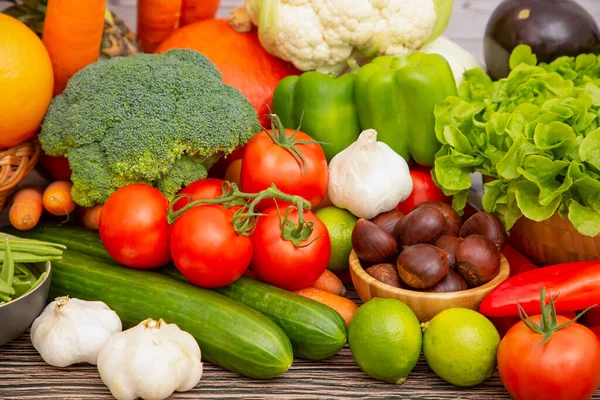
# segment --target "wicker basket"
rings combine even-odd
[[[526,256],[538,266],[545,266],[574,261],[600,260],[600,235],[593,237],[585,236],[579,233],[568,219],[563,219],[556,213],[549,219],[539,222],[534,221],[522,216],[511,229],[508,240],[510,244]],[[483,183],[491,182],[495,179],[484,176]]]
[[[544,266],[574,261],[600,260],[600,235],[593,237],[585,236],[579,233],[568,219],[562,219],[556,214],[550,218],[540,222],[536,222],[523,217],[514,225],[510,231],[509,241],[511,245],[519,250],[539,266]]]
[[[0,150],[0,212],[4,208],[10,195],[13,193],[19,183],[27,174],[33,170],[39,158],[41,152],[41,148],[36,138],[27,141],[4,150]]]

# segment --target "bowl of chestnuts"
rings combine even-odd
[[[477,212],[464,221],[452,207],[442,202],[425,202],[414,208],[409,214],[405,215],[396,210],[381,214],[371,220],[360,219],[355,226],[352,235],[353,250],[350,257],[350,272],[353,283],[362,301],[366,302],[375,297],[394,298],[405,302],[415,313],[421,322],[426,322],[445,309],[459,307],[477,310],[484,297],[494,288],[509,277],[510,268],[508,262],[501,252],[507,238],[504,227],[500,220],[489,213]]]

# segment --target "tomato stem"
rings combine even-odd
[[[565,323],[558,325],[555,303],[558,298],[558,293],[555,297],[549,296],[549,304],[546,303],[546,289],[544,286],[541,290],[540,297],[541,315],[539,324],[536,324],[528,315],[517,299],[517,304],[520,318],[527,327],[534,332],[544,336],[543,340],[537,345],[543,345],[549,341],[554,333],[566,327],[577,320],[596,305],[592,305],[583,311],[577,314],[575,318]]]
[[[288,137],[284,126],[279,117],[275,114],[271,113],[266,115],[271,119],[271,128],[272,134],[267,130],[263,128],[264,131],[274,143],[288,151],[295,159],[302,168],[302,173],[306,174],[306,160],[302,152],[298,149],[297,145],[302,144],[325,144],[314,140],[296,140],[296,137],[300,131],[304,114],[302,112],[299,125],[296,129],[293,134]]]
[[[187,194],[179,195],[174,198],[167,211],[168,224],[173,224],[179,216],[189,209],[201,204],[217,204],[221,205],[232,204],[239,204],[240,199],[244,200],[244,204],[242,208],[237,211],[232,219],[232,223],[236,232],[241,235],[248,236],[252,234],[256,225],[256,218],[264,214],[255,211],[258,204],[262,201],[268,199],[280,200],[293,205],[289,208],[281,225],[282,233],[282,237],[286,240],[292,241],[298,247],[300,242],[309,238],[313,231],[313,224],[304,220],[304,210],[311,210],[311,205],[308,201],[297,195],[289,195],[282,192],[273,184],[268,188],[258,193],[245,193],[239,190],[235,183],[225,182],[222,188],[222,196],[215,199],[201,199],[192,201],[177,211],[173,211],[173,208],[179,199],[187,197],[192,198]],[[298,224],[293,223],[288,217],[293,207],[298,208]]]

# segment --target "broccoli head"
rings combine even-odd
[[[260,128],[255,110],[246,98],[233,87],[223,84],[221,75],[212,62],[196,51],[178,49],[162,54],[141,54],[96,62],[81,70],[71,78],[64,92],[53,100],[43,123],[39,139],[46,155],[67,157],[72,171],[72,199],[79,205],[88,207],[105,202],[109,195],[120,187],[132,183],[144,183],[155,186],[170,199],[185,185],[206,177],[207,171],[221,156],[231,153],[237,146],[245,144]]]

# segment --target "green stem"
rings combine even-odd
[[[232,220],[232,224],[236,232],[241,235],[248,236],[253,233],[256,223],[256,218],[262,215],[256,211],[256,207],[263,201],[269,199],[280,200],[290,204],[297,208],[298,212],[298,221],[297,225],[293,223],[287,218],[289,213],[285,216],[286,226],[293,226],[292,233],[282,231],[282,237],[295,243],[307,239],[312,233],[312,224],[308,223],[304,220],[304,210],[311,210],[311,205],[308,201],[297,195],[289,195],[282,192],[273,184],[268,188],[258,193],[245,193],[240,191],[236,184],[227,182],[223,187],[223,195],[215,199],[201,199],[192,201],[177,211],[173,211],[173,206],[179,199],[192,196],[186,195],[176,196],[171,203],[167,212],[168,223],[173,224],[177,218],[190,209],[198,205],[209,204],[213,204],[224,205],[242,199],[246,201],[245,205],[235,213]]]
[[[297,146],[300,144],[322,144],[324,143],[313,140],[296,140],[296,137],[300,131],[304,114],[302,112],[299,125],[294,132],[288,137],[287,132],[279,117],[275,114],[271,113],[266,115],[271,119],[271,133],[264,128],[264,131],[274,143],[288,151],[295,159],[302,168],[302,173],[306,174],[306,160],[303,154]]]
[[[589,310],[597,305],[593,305],[578,314],[577,314],[575,318],[565,323],[558,325],[555,303],[559,295],[554,296],[556,297],[549,296],[550,303],[546,304],[546,289],[544,286],[541,290],[540,297],[541,315],[539,324],[536,324],[527,314],[523,307],[517,302],[518,309],[520,318],[527,327],[534,332],[543,336],[543,340],[538,345],[543,345],[549,341],[554,333],[568,326],[579,319]]]

